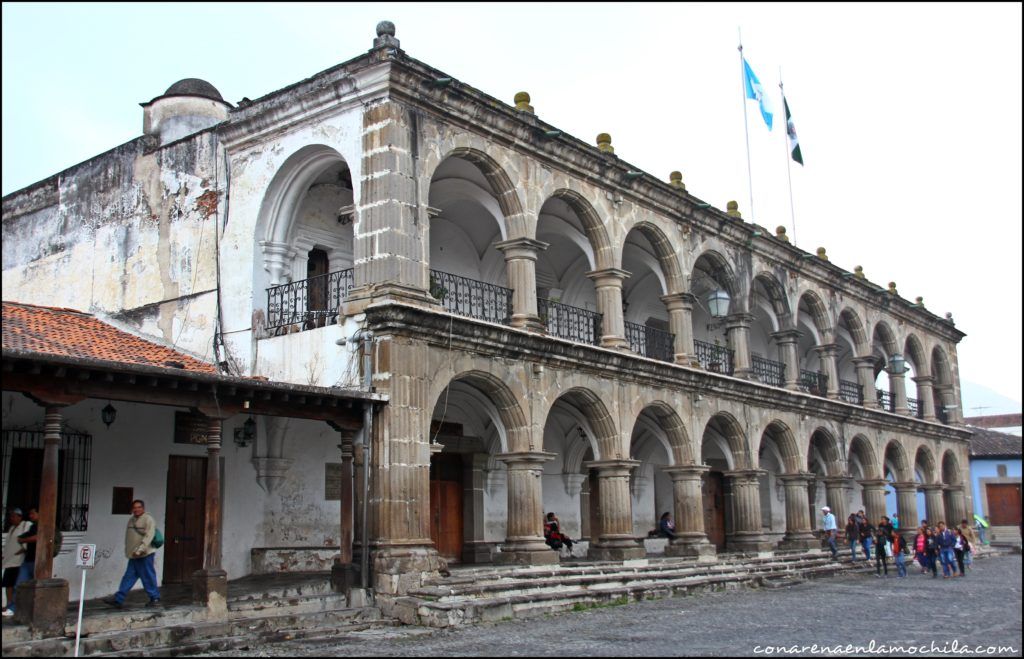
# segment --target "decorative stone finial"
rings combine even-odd
[[[897,291],[896,284],[895,282],[889,282],[888,285],[888,292],[892,295],[898,295]]]
[[[528,92],[522,91],[515,94],[514,99],[516,110],[533,114],[535,109],[530,104],[531,98]]]
[[[817,258],[827,261],[829,260],[826,252],[826,248],[822,247],[818,247],[816,251]]]
[[[395,38],[396,29],[393,22],[384,20],[378,23],[376,27],[377,38],[373,41],[373,49],[386,48],[399,48],[400,44],[399,40]]]
[[[596,140],[599,150],[606,153],[614,153],[614,149],[611,145],[611,136],[607,133],[601,133],[597,135]]]
[[[682,191],[686,191],[686,187],[683,181],[681,172],[677,171],[670,172],[670,185]]]
[[[786,228],[780,224],[776,229],[776,238],[781,241],[788,243],[790,242],[788,237],[786,234]]]
[[[951,312],[947,312],[945,315],[945,320],[951,324],[955,323],[954,322],[953,317]]]
[[[727,204],[727,214],[732,217],[741,218],[741,214],[738,208],[738,202],[734,201],[728,201]]]
[[[923,301],[923,296],[919,296],[915,298],[915,306],[923,307],[924,306]]]
[[[856,265],[854,272],[854,276],[859,279],[865,279],[864,271],[862,266]]]

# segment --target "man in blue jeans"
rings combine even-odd
[[[954,550],[956,538],[952,531],[947,528],[943,521],[939,521],[936,536],[936,542],[939,553],[939,559],[942,565],[944,578],[949,578],[951,575],[956,576],[957,570],[955,562],[955,554]]]
[[[132,503],[132,514],[127,525],[125,537],[125,554],[128,559],[128,565],[117,592],[114,596],[105,598],[103,602],[116,608],[122,608],[127,594],[140,578],[143,586],[150,599],[146,606],[151,607],[160,605],[160,592],[157,586],[154,556],[156,549],[150,546],[156,532],[156,523],[153,517],[145,512],[144,501],[135,499]]]

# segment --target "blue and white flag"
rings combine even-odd
[[[765,94],[764,89],[745,58],[743,56],[744,76],[744,85],[746,98],[756,100],[759,104],[760,110],[764,120],[769,130],[773,129],[772,128],[773,111],[769,97]]]

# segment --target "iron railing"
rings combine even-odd
[[[705,370],[732,375],[734,371],[733,362],[733,351],[725,347],[715,345],[695,339],[694,342],[696,355],[700,364]]]
[[[847,381],[839,379],[839,395],[841,399],[854,404],[863,405],[863,386],[855,382]]]
[[[882,390],[877,390],[877,399],[882,409],[886,411],[893,412],[895,411],[894,398],[888,391]]]
[[[825,396],[827,393],[827,376],[823,373],[814,371],[800,370],[800,389],[815,396]]]
[[[638,354],[654,359],[670,362],[674,360],[674,345],[675,335],[660,329],[626,321],[624,324],[626,337],[632,351]]]
[[[322,327],[336,322],[343,298],[347,296],[353,287],[353,269],[351,268],[302,280],[267,288],[268,300],[267,330],[278,333],[283,329],[298,328],[299,331]]]
[[[936,416],[941,423],[945,424],[949,424],[949,418],[946,411],[944,407],[940,405],[936,405]]]
[[[450,313],[499,324],[509,324],[511,319],[513,290],[501,286],[435,270],[430,270],[430,294],[441,302],[442,306]]]
[[[751,362],[752,371],[758,378],[763,383],[778,387],[784,386],[785,382],[785,363],[774,361],[755,355],[751,355]]]
[[[538,313],[542,322],[545,326],[549,335],[577,342],[595,345],[600,345],[603,315],[600,313],[568,305],[542,298],[538,298]]]
[[[913,398],[908,397],[907,402],[908,409],[913,417],[919,418],[923,418],[923,407],[921,399]]]
[[[66,430],[61,432],[58,457],[57,524],[62,532],[87,532],[91,473],[91,449],[92,437],[88,434]],[[45,433],[41,430],[23,429],[3,429],[2,434],[2,461],[0,471],[3,477],[3,497],[6,509],[38,507],[41,480]]]

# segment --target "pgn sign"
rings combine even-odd
[[[75,553],[76,557],[75,565],[80,568],[87,569],[95,568],[96,544],[77,544]]]

